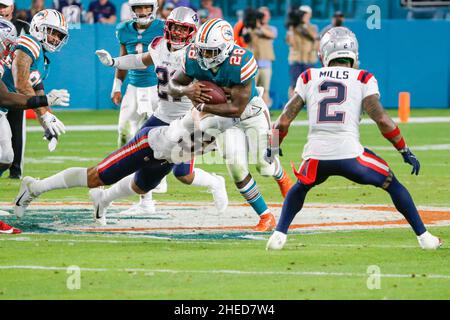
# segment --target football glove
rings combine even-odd
[[[413,174],[418,175],[420,170],[420,163],[418,159],[416,157],[410,150],[409,148],[405,148],[401,150],[400,151],[400,152],[404,160],[404,162],[409,164],[413,167],[412,170],[411,174]]]
[[[58,136],[51,134],[49,130],[47,129],[46,129],[44,134],[43,139],[48,141],[48,148],[50,152],[52,152],[56,149],[58,142]]]
[[[46,113],[41,116],[41,119],[44,125],[44,128],[49,130],[50,134],[58,136],[64,133],[65,133],[65,127],[63,123],[53,114],[47,111]]]
[[[99,50],[98,50],[95,52],[99,59],[102,64],[106,66],[110,67],[114,66],[114,60],[111,56],[110,53],[103,49]]]
[[[264,158],[267,163],[271,164],[274,162],[277,155],[282,156],[283,156],[282,150],[279,146],[275,147],[274,146],[267,148],[265,154],[264,153]]]
[[[58,90],[54,89],[49,92],[46,96],[47,96],[48,105],[49,107],[54,106],[60,106],[65,107],[69,106],[70,99],[70,95],[68,91],[66,89],[62,89]]]

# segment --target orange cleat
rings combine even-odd
[[[274,215],[271,213],[266,213],[266,214],[261,215],[259,223],[253,228],[253,231],[262,232],[272,231],[276,226],[276,221]]]
[[[280,180],[276,180],[279,186],[283,198],[285,198],[288,192],[293,185],[293,183],[289,176],[284,172],[282,177]]]
[[[1,221],[0,222],[0,234],[20,234],[22,231],[19,229],[12,227],[5,223]]]

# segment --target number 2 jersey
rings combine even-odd
[[[343,67],[329,67],[317,69],[309,69],[302,74],[297,81],[295,92],[306,102],[309,126],[308,141],[304,148],[302,158],[306,160],[311,158],[321,160],[334,160],[355,158],[363,154],[364,149],[360,142],[359,126],[363,109],[362,102],[367,97],[376,94],[380,95],[377,81],[373,75],[366,71]]]
[[[154,65],[156,75],[158,79],[158,95],[159,97],[158,106],[153,115],[164,122],[169,123],[184,116],[191,108],[192,104],[191,100],[184,96],[180,98],[174,98],[168,94],[168,88],[169,80],[177,70],[180,70],[185,52],[185,49],[182,49],[174,51],[169,51],[168,43],[166,39],[162,37],[156,37],[148,47],[148,51],[151,55]]]

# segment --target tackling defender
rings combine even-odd
[[[157,79],[153,65],[146,68],[127,71],[126,70],[116,69],[111,96],[112,100],[116,105],[120,105],[119,121],[118,126],[118,147],[125,145],[137,132],[142,125],[153,113],[156,108],[158,99],[157,86]],[[148,51],[149,44],[156,38],[162,36],[164,32],[164,22],[156,17],[158,9],[158,0],[128,0],[131,11],[132,19],[128,21],[118,24],[116,31],[116,36],[120,44],[120,56],[125,56],[128,54],[140,54]],[[147,195],[141,196],[138,204],[134,205],[124,213],[132,214],[135,213],[155,213],[155,207],[152,198],[152,193],[148,193]],[[124,97],[122,98],[121,90],[122,84],[128,74],[128,80],[129,80]],[[157,189],[161,192],[167,191],[167,184],[164,179],[163,182]]]
[[[229,23],[221,19],[212,19],[204,23],[197,34],[194,43],[187,47],[184,60],[183,68],[176,73],[169,83],[169,94],[175,97],[186,96],[193,101],[199,111],[204,112],[204,118],[201,122],[201,130],[206,131],[209,123],[222,131],[232,128],[227,133],[218,135],[217,139],[229,172],[237,187],[242,195],[260,217],[260,221],[254,231],[271,231],[275,226],[275,220],[249,171],[248,164],[249,151],[257,151],[250,155],[255,156],[258,172],[264,176],[273,176],[277,182],[283,195],[287,193],[292,183],[282,167],[277,156],[273,164],[268,164],[264,159],[264,153],[267,148],[271,124],[268,109],[255,85],[255,78],[258,68],[252,53],[234,44],[233,29]],[[207,89],[193,80],[204,80],[213,82],[224,89],[230,96],[231,102],[217,105],[207,104],[209,98]],[[216,115],[213,120],[208,114]]]
[[[107,66],[112,66],[121,70],[140,69],[154,65],[158,80],[158,92],[159,98],[158,107],[143,127],[167,126],[176,119],[181,118],[193,107],[191,101],[186,97],[175,99],[168,94],[167,87],[170,76],[180,69],[186,46],[191,43],[197,31],[199,21],[197,13],[188,7],[178,7],[171,12],[167,19],[165,24],[164,37],[156,37],[149,46],[148,52],[136,55],[129,55],[113,58],[104,50],[98,50],[96,53],[103,64]],[[224,178],[207,172],[199,168],[194,168],[194,159],[188,162],[176,165],[172,172],[178,180],[187,185],[206,187],[212,192],[218,213],[222,213],[227,209],[228,201]],[[92,190],[92,199],[102,207],[106,207],[114,200],[128,196],[128,194],[123,195],[115,189],[120,189],[122,185],[133,184],[133,189],[143,192],[138,186],[145,182],[135,181],[137,177],[128,177],[108,190]],[[146,179],[145,175],[139,178]]]
[[[396,208],[405,217],[417,236],[420,246],[424,249],[436,249],[443,243],[440,239],[432,235],[426,230],[408,190],[399,182],[386,162],[368,149],[364,149],[359,140],[359,130],[360,116],[363,110],[376,122],[382,135],[391,142],[400,153],[406,163],[413,165],[412,174],[419,175],[420,163],[408,147],[398,127],[384,110],[379,101],[380,94],[377,81],[371,73],[358,69],[358,42],[355,35],[348,28],[336,27],[328,31],[321,39],[319,54],[324,67],[319,69],[308,69],[298,79],[294,94],[273,128],[278,134],[281,142],[288,132],[289,126],[303,107],[307,105],[309,124],[308,141],[304,148],[302,165],[296,174],[298,181],[289,192],[284,202],[280,219],[275,231],[267,243],[267,250],[281,250],[286,242],[288,229],[295,216],[302,208],[307,193],[314,187],[324,182],[331,176],[341,176],[359,184],[372,185],[388,192]],[[269,151],[268,159],[272,158],[279,150],[279,145],[274,145]]]

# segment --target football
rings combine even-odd
[[[227,97],[225,91],[220,87],[215,84],[215,83],[207,81],[198,81],[202,84],[207,88],[212,90],[206,94],[210,95],[212,97],[208,102],[208,104],[218,104],[227,103]]]

